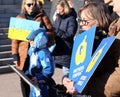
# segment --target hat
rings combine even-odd
[[[36,36],[41,32],[46,32],[46,29],[44,28],[40,28],[34,31],[31,31],[30,34],[25,38],[28,40],[29,40],[33,41]]]
[[[36,45],[36,48],[41,48],[47,46],[48,38],[48,37],[45,32],[41,32],[35,37],[34,41]]]
[[[44,0],[37,0],[39,3],[39,1],[43,4],[44,4]]]

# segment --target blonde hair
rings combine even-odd
[[[37,0],[37,2],[41,2],[43,6],[44,3],[44,0]]]
[[[69,14],[71,11],[70,7],[67,0],[59,0],[57,4],[58,5],[59,5],[64,8],[64,12],[65,14]]]
[[[21,13],[23,13],[27,10],[25,8],[26,0],[22,0]],[[35,7],[37,3],[37,0],[33,0],[35,1]]]

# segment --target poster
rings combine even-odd
[[[78,35],[79,39],[80,40],[75,40],[73,48],[72,59],[71,57],[70,71],[69,78],[74,81],[75,84],[74,85],[76,89],[79,93],[81,93],[89,80],[92,75],[103,58],[108,50],[111,46],[115,39],[115,36],[104,38],[101,42],[96,50],[93,54],[92,56],[92,50],[91,50],[93,46],[94,34],[92,34],[95,31],[94,27],[92,27],[92,28],[85,32],[83,32],[87,34],[81,34],[79,37]],[[88,36],[86,40],[86,44],[88,45],[82,45],[84,46],[80,49],[86,48],[86,52],[85,50],[80,50],[82,51],[78,53],[85,53],[82,55],[78,57],[80,58],[78,58],[81,63],[78,64],[76,60],[76,56],[78,52],[77,53],[77,49],[79,49],[79,45],[80,45],[84,42],[84,38],[81,37],[85,37],[86,35]],[[91,33],[91,37],[89,34]],[[94,31],[92,30],[94,29]],[[90,40],[91,38],[91,42]]]
[[[8,34],[8,38],[12,39],[21,40],[27,41],[27,39],[26,38],[31,31],[35,31],[35,30],[39,29],[40,23],[41,22],[35,22],[37,21],[23,19],[19,18],[11,17],[10,20]]]
[[[114,41],[115,40],[115,36],[111,36],[113,37],[109,37],[102,40],[102,41],[93,55],[91,59],[90,59],[88,64],[85,64],[85,67],[81,75],[80,75],[78,80],[75,84],[76,90],[81,93],[84,88],[92,75],[103,58],[110,47]]]
[[[85,67],[83,66],[86,64],[88,64],[88,62],[90,59],[92,55],[93,44],[96,28],[96,26],[93,26],[93,27],[86,31],[81,34],[80,34],[77,36],[76,37],[74,41],[73,49],[72,54],[70,66],[70,71],[69,78],[75,81],[76,81],[80,78],[79,77],[83,71]]]

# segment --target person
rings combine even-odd
[[[38,2],[37,1],[38,7],[40,3],[40,6],[45,5],[43,4],[45,3],[44,0],[37,0]],[[43,5],[41,5],[41,4],[42,4]]]
[[[108,35],[111,36],[116,36],[116,39],[109,51],[110,56],[109,61],[110,61],[110,65],[111,65],[113,69],[112,70],[110,73],[110,75],[106,83],[104,92],[105,92],[106,97],[120,97],[120,77],[119,79],[120,75],[120,5],[119,7],[120,0],[112,0],[113,4],[112,2],[113,10],[119,17],[112,22],[109,28],[109,32]]]
[[[86,4],[82,7],[80,9],[78,13],[80,18],[80,25],[81,29],[79,33],[85,33],[82,31],[85,31],[92,27],[94,25],[96,25],[97,28],[96,29],[94,41],[93,48],[93,54],[94,52],[102,40],[103,39],[108,36],[108,30],[109,26],[112,21],[112,19],[110,15],[109,11],[106,6],[106,5],[102,3],[91,2],[87,4]],[[92,97],[114,97],[112,96],[106,96],[104,92],[106,90],[104,90],[106,86],[106,82],[108,79],[109,75],[113,72],[113,67],[115,65],[111,63],[115,62],[115,60],[113,61],[112,57],[109,57],[109,56],[111,53],[110,52],[105,55],[105,56],[102,60],[97,68],[88,82],[84,89],[80,95],[84,95]],[[74,86],[74,81],[71,81],[68,77],[64,77],[63,79],[63,83],[66,88],[67,88],[67,92],[69,92],[71,94],[76,94],[77,91],[76,90]],[[112,56],[114,54],[110,55]]]
[[[30,65],[28,71],[25,73],[30,77],[32,82],[34,85],[39,87],[41,91],[37,92],[34,87],[31,87],[30,96],[31,97],[56,97],[55,94],[56,93],[52,91],[52,93],[50,92],[52,88],[52,86],[55,86],[55,83],[53,79],[52,80],[52,76],[54,73],[54,67],[55,67],[54,65],[53,58],[50,51],[49,50],[47,46],[48,38],[46,34],[46,32],[45,28],[41,28],[35,31],[32,31],[27,37],[27,38],[30,42],[30,47],[28,51],[28,53],[30,57]]]
[[[40,22],[40,27],[44,27],[46,28],[46,32],[48,36],[48,42],[47,44],[49,48],[54,42],[54,40],[55,34],[54,29],[48,17],[45,13],[42,7],[41,8],[40,10],[37,4],[37,0],[23,0],[22,3],[21,9],[21,13],[16,16],[16,18],[18,18],[30,20],[36,21]],[[24,72],[28,69],[29,65],[29,57],[27,53],[29,46],[29,42],[20,40],[15,40],[14,38],[12,41],[12,48],[11,48],[12,50],[13,62],[16,66],[16,68],[23,71]],[[26,83],[22,78],[20,78],[21,82],[21,86],[23,97],[30,97],[28,96],[29,94],[29,87]]]
[[[77,30],[77,25],[78,27],[76,19],[77,15],[76,17],[76,12],[70,8],[70,6],[68,4],[67,0],[59,0],[57,4],[56,9],[60,12],[57,15],[57,17],[54,23],[53,24],[54,27],[56,31],[56,36],[55,40],[56,46],[52,53],[54,57],[54,60],[55,64],[62,66],[63,66],[63,72],[66,76],[68,74],[69,70],[71,56],[73,43],[73,38]]]
[[[57,2],[60,0],[56,1],[58,0],[53,0],[55,1],[52,1],[54,5],[54,6],[52,6],[50,14],[50,19],[52,17],[51,21],[54,22],[56,20],[57,14],[60,12],[54,8],[56,7],[53,7],[57,5]],[[71,0],[67,0],[67,1],[69,5],[72,9],[73,10],[75,11],[73,3]],[[54,10],[53,11],[53,9],[54,9]]]
[[[109,10],[110,10],[110,13],[114,21],[116,18],[118,18],[118,16],[113,10],[112,2],[113,4],[112,0],[103,0],[106,5],[107,5]]]

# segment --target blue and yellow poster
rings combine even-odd
[[[88,63],[90,59],[92,54],[92,50],[94,38],[96,29],[96,26],[93,26],[93,27],[86,31],[81,34],[80,34],[77,36],[76,37],[74,41],[73,50],[71,60],[70,67],[70,71],[69,78],[76,82],[76,80],[77,82],[80,76],[84,70],[85,68],[85,64],[89,64]]]
[[[91,48],[93,47],[93,43],[92,43],[94,39],[94,37],[93,39],[94,35],[92,37],[92,34],[90,37],[89,34],[89,33],[93,33],[93,31],[92,30],[88,30],[87,32],[87,36],[89,36],[89,37],[86,38],[91,38],[89,39],[85,39],[88,40],[86,41],[87,47],[86,45],[82,45],[84,46],[80,49],[86,48],[86,52],[85,50],[80,50],[83,51],[78,53],[82,54],[80,53],[86,53],[84,56],[84,54],[81,56],[76,56],[78,52],[77,51],[77,50],[82,43],[84,42],[84,38],[81,38],[86,36],[86,34],[82,35],[79,36],[80,39],[76,41],[76,39],[74,44],[75,46],[73,48],[72,59],[71,57],[70,73],[69,78],[75,82],[75,85],[74,83],[76,90],[80,93],[81,93],[89,80],[92,75],[106,53],[112,44],[114,42],[115,38],[114,36],[103,39],[100,44],[92,56],[92,52]],[[79,59],[81,62],[81,60],[83,61],[79,64],[78,65],[76,59]],[[92,41],[90,42],[89,40],[92,39],[90,40]],[[93,28],[94,27],[90,28],[93,29]],[[79,42],[79,45],[78,46],[78,43]],[[77,43],[77,47],[76,45]],[[84,61],[83,59],[84,57]],[[78,57],[80,58],[77,58]]]
[[[23,19],[14,17],[11,17],[10,20],[8,34],[8,38],[12,39],[23,40],[27,41],[26,37],[27,37],[30,32],[35,30],[39,29],[40,23],[41,22],[35,22],[37,21]]]

